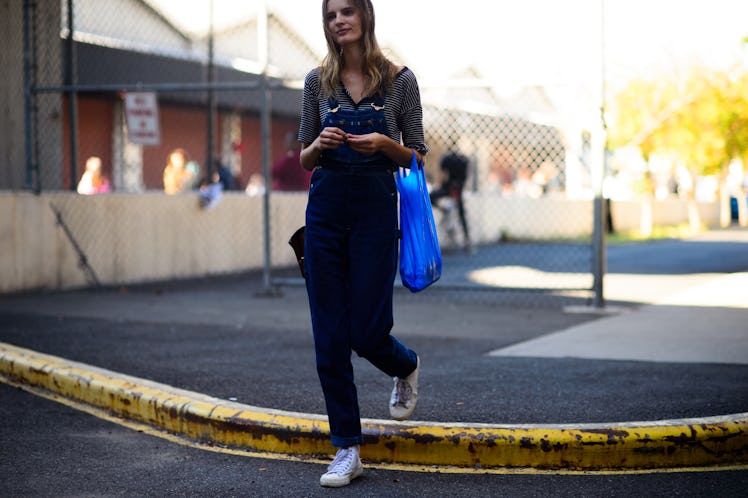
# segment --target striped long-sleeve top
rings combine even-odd
[[[423,127],[423,113],[421,105],[419,88],[414,73],[405,66],[396,76],[391,89],[385,96],[385,112],[388,134],[391,139],[423,154],[427,153],[428,149],[425,143]],[[298,140],[303,143],[312,143],[321,132],[321,125],[329,109],[329,101],[321,95],[319,68],[315,68],[306,75],[304,87],[301,118]],[[341,82],[336,88],[334,97],[343,109],[355,110],[357,106]],[[358,106],[370,103],[373,98],[367,97],[358,102]]]

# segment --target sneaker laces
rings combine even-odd
[[[337,452],[333,462],[328,467],[328,472],[342,475],[351,474],[355,468],[357,463],[357,454],[355,450],[351,448],[340,448]]]
[[[412,396],[412,387],[408,381],[404,379],[396,378],[396,387],[392,394],[391,401],[391,405],[394,406],[399,405],[406,406],[410,400]]]

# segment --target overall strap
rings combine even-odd
[[[329,112],[336,113],[340,106],[340,105],[339,101],[333,96],[329,96],[327,103],[328,101]]]

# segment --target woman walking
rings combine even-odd
[[[335,458],[319,481],[322,486],[343,487],[363,472],[358,449],[363,442],[357,393],[351,359],[353,350],[395,380],[389,406],[391,416],[398,421],[408,419],[416,406],[420,358],[390,334],[393,323],[393,288],[398,258],[397,196],[394,173],[398,165],[408,165],[414,151],[421,158],[428,150],[424,142],[420,96],[416,78],[408,68],[396,66],[383,55],[376,40],[374,10],[370,0],[322,0],[323,25],[329,51],[321,66],[312,70],[305,79],[299,140],[302,144],[301,163],[304,168],[313,171],[306,214],[305,269],[315,346],[317,369],[326,402],[332,444],[338,448]]]

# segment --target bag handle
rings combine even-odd
[[[411,159],[409,167],[409,171],[413,171],[415,166],[416,170],[425,168],[424,167],[423,161],[418,161],[418,156],[415,149],[411,149]],[[403,174],[403,170],[407,168],[400,166],[398,169],[398,174],[402,179],[410,174],[406,175]]]

